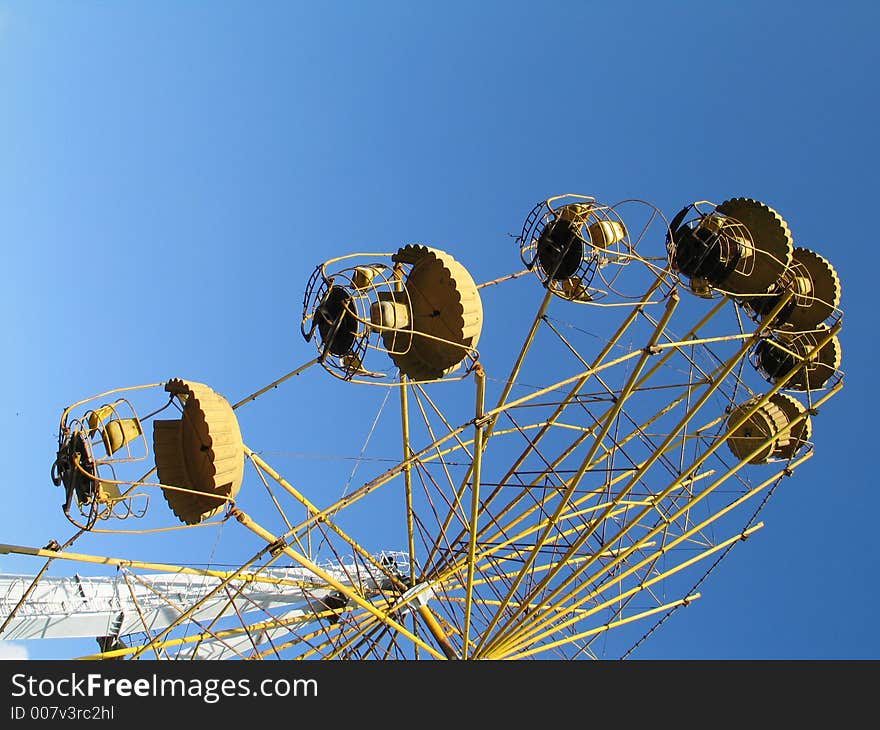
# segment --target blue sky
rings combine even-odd
[[[4,476],[0,542],[38,546],[70,534],[49,476],[59,415],[66,404],[111,388],[187,376],[211,385],[234,401],[315,356],[299,334],[302,293],[316,263],[353,251],[392,251],[408,241],[426,242],[453,253],[480,283],[521,269],[514,239],[532,205],[552,195],[574,191],[610,202],[641,197],[671,216],[686,202],[745,196],[763,200],[786,216],[797,242],[830,258],[843,283],[845,388],[813,421],[818,453],[774,496],[761,516],[768,526],[723,562],[695,605],[677,614],[637,653],[639,658],[878,658],[875,625],[877,546],[872,527],[878,504],[874,458],[874,290],[878,258],[870,225],[876,205],[877,47],[871,34],[880,15],[874,3],[519,2],[450,3],[117,3],[0,2],[0,242],[6,255],[0,299],[6,320],[0,399],[0,467]],[[241,412],[248,444],[275,444],[278,451],[357,453],[384,391],[350,405],[351,388],[316,368]],[[486,299],[489,345],[521,340],[542,295],[536,280]],[[283,472],[307,480],[322,475],[314,461],[280,463]],[[108,554],[137,555],[142,545],[122,539],[90,546]],[[29,572],[39,563],[3,557],[0,572]],[[516,310],[523,296],[523,319],[490,314]],[[338,419],[319,414],[330,403]]]

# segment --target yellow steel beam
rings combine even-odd
[[[526,629],[519,631],[507,641],[502,644],[506,646],[514,642],[520,645],[529,642],[541,640],[553,632],[564,629],[581,619],[569,620],[561,624],[554,624],[551,630],[540,634],[542,629],[558,619],[558,614],[550,615],[550,607],[557,609],[558,605],[565,604],[569,610],[579,609],[584,604],[595,599],[614,585],[619,585],[623,580],[636,573],[656,558],[652,555],[632,565],[624,571],[616,574],[613,582],[602,583],[572,603],[566,603],[574,600],[581,589],[578,587],[541,611],[535,613],[534,621]],[[662,555],[667,553],[758,494],[777,481],[783,476],[812,457],[812,450],[790,464],[789,464],[733,502],[661,547],[656,553]],[[621,549],[611,562],[598,571],[578,582],[580,586],[589,586],[624,562],[632,552],[640,546],[637,544],[626,550]],[[647,534],[639,541],[641,545],[662,530],[662,525]],[[616,596],[607,602],[597,606],[596,610],[603,608],[611,602],[619,600],[621,596]],[[699,500],[691,500],[680,512],[693,506]],[[644,587],[658,582],[659,577],[645,582]],[[744,532],[743,537],[750,535],[758,526]],[[723,546],[737,540],[740,535],[722,544]],[[714,546],[707,555],[716,552],[718,548]],[[689,566],[693,560],[682,564],[682,568]],[[674,568],[675,573],[681,568]]]
[[[336,624],[333,628],[339,635],[336,639],[338,643],[334,644],[328,633],[326,628],[313,632],[305,637],[304,640],[310,640],[324,632],[327,639],[325,642],[312,646],[296,659],[306,660],[319,655],[324,659],[333,659],[341,655],[350,645],[363,636],[370,630],[380,623],[376,616],[366,615],[353,622],[347,624],[343,626],[341,622]],[[352,636],[343,641],[346,630],[354,624],[355,628],[352,632]],[[329,653],[321,655],[322,650],[327,646],[333,647]]]
[[[470,523],[464,617],[462,660],[467,660],[470,646],[471,605],[473,598],[473,591],[477,530],[480,508],[480,486],[484,428],[482,423],[485,398],[485,375],[482,367],[478,364],[475,370],[476,392],[476,402],[474,428],[474,456],[471,469],[472,477],[471,489],[472,493]]]
[[[308,530],[314,524],[324,521],[330,516],[353,504],[397,477],[404,470],[405,464],[401,462],[345,497],[341,498],[331,505],[312,515],[294,527],[296,531]],[[439,445],[457,436],[473,424],[471,420],[452,431],[413,455],[412,461],[430,462],[437,458],[429,456],[430,452],[435,451]],[[508,404],[506,407],[516,407],[533,400],[584,377],[579,374],[532,393]],[[596,373],[616,366],[638,357],[642,351],[635,351],[607,363],[597,368]],[[501,412],[504,408],[486,411],[486,416],[492,416]]]
[[[474,580],[474,586],[491,584],[496,581],[502,581],[515,576],[517,571],[501,572],[496,572]],[[448,585],[452,588],[459,584],[453,575],[447,575],[442,579],[437,580],[437,584],[442,585]],[[532,573],[539,573],[549,570],[555,563],[552,562],[540,565],[534,565]],[[607,558],[611,558],[617,555],[622,549],[604,550],[600,557]],[[586,560],[588,556],[572,559],[569,564],[574,565]],[[462,599],[449,596],[444,596],[443,601],[464,600]],[[652,547],[657,544],[653,542],[644,543],[644,547]],[[490,605],[500,605],[500,601],[492,601]],[[482,600],[481,602],[485,603],[488,601]]]
[[[157,660],[162,658],[159,649],[156,645],[152,632],[142,611],[138,600],[128,577],[127,570],[123,568],[120,572],[127,587],[132,601],[134,605],[139,618],[143,626],[144,631],[154,652]]]
[[[672,410],[688,397],[686,394],[675,399],[653,416],[636,428],[617,445],[621,447],[668,412]],[[550,468],[554,468],[572,453],[598,426],[598,421],[588,431],[578,438],[559,456],[551,463]],[[719,310],[724,301],[717,304],[685,337],[679,344],[683,345]],[[662,356],[639,381],[639,387],[672,355],[672,350],[667,350],[667,354]],[[527,509],[506,525],[506,530],[521,522],[540,508],[540,504]],[[522,498],[521,492],[493,518],[493,522],[497,524],[498,520],[512,509]],[[603,490],[599,489],[576,501],[575,504],[579,505],[601,494]],[[614,451],[610,447],[593,463],[594,467]],[[549,470],[546,470],[531,482],[529,486],[535,486],[546,476]],[[613,479],[606,487],[617,483],[626,477],[627,471]],[[678,444],[674,440],[664,452],[677,448]],[[503,536],[503,530],[488,539],[492,541]],[[710,374],[710,378],[722,370],[723,366]],[[458,566],[450,566],[452,572],[458,570]],[[487,525],[480,533],[484,532],[492,525]],[[478,559],[482,559],[486,553],[482,553]],[[704,478],[705,474],[693,478]],[[627,473],[632,473],[636,469],[632,469]]]
[[[705,389],[701,396],[648,459],[640,465],[636,473],[618,495],[618,499],[625,498],[634,486],[665,451],[676,436],[683,430],[693,417],[706,403],[723,381],[762,334],[772,320],[793,296],[793,291],[782,296],[767,320],[758,327],[724,366],[719,377]],[[578,552],[583,544],[592,536],[605,517],[600,516],[599,520],[579,537],[560,561],[558,568],[547,575],[534,587],[524,600],[528,602],[533,601],[565,565],[565,560]],[[486,644],[486,648],[512,627],[520,612],[515,612],[500,629],[496,637]],[[721,445],[716,443],[692,467],[687,473],[692,473]],[[658,323],[655,333],[664,330],[669,317],[663,317]],[[585,461],[594,458],[595,445]],[[556,587],[552,593],[557,594],[561,587]],[[684,476],[672,484],[680,484]],[[779,384],[773,392],[783,386]]]
[[[325,632],[327,640],[312,647],[296,659],[305,661],[315,656],[325,660],[331,660],[344,655],[351,645],[363,637],[380,623],[378,619],[371,615],[366,615],[344,626],[340,622],[334,627],[338,629],[338,635],[334,640]],[[351,636],[345,639],[346,632],[354,623],[356,628],[351,632]],[[328,645],[332,650],[326,652]],[[321,632],[314,632],[316,635]]]
[[[317,619],[330,617],[335,612],[329,611],[316,612],[307,616],[284,619],[276,618],[255,623],[248,626],[235,627],[214,632],[203,632],[184,637],[155,642],[146,646],[154,645],[159,649],[164,650],[189,644],[202,642],[211,639],[225,639],[237,636],[249,629],[253,631],[259,631],[311,622]],[[145,645],[140,645],[122,648],[85,656],[77,657],[80,660],[115,659],[122,658],[144,650]],[[304,641],[308,639],[308,635],[300,638]]]
[[[246,445],[244,445],[244,452],[258,467],[264,471],[286,491],[304,506],[310,514],[316,514],[320,512],[319,508],[310,501],[285,478],[263,459]],[[319,522],[330,528],[355,552],[376,568],[381,571],[392,581],[398,580],[392,571],[383,565],[371,554],[330,519],[324,519]],[[288,530],[284,535],[285,539],[289,534],[297,540],[297,532]]]
[[[590,378],[597,372],[603,360],[610,352],[638,316],[640,309],[633,309],[622,324],[605,345],[600,353],[558,407],[526,449],[508,470],[505,476],[485,501],[486,508],[501,491],[504,485],[515,472],[529,454]],[[683,336],[681,343],[686,344],[722,310],[729,298],[723,297]],[[640,388],[649,378],[675,354],[675,350],[668,348],[637,382],[636,388]],[[587,438],[599,424],[595,425],[580,437],[557,459],[552,462],[553,467],[559,464]],[[496,515],[496,520],[500,519],[525,496],[521,493]],[[648,299],[662,283],[662,278],[658,278],[645,295],[644,300]],[[647,422],[651,423],[673,407],[679,401],[676,401]],[[547,472],[533,480],[532,485],[538,484]],[[463,539],[461,535],[456,539]]]
[[[2,634],[29,597],[47,571],[55,557],[50,557],[44,564],[35,576],[17,603],[5,618],[0,628],[0,636]],[[80,527],[64,544],[59,546],[59,550],[64,550],[74,544],[77,539],[88,531]],[[112,506],[107,506],[98,514],[98,519],[103,518],[112,510]],[[122,499],[136,488],[135,482],[120,495]],[[156,470],[155,465],[138,481],[142,481],[150,477]],[[156,387],[156,384],[143,387]],[[92,399],[88,399],[81,402],[87,402]]]
[[[598,420],[590,429],[574,440],[570,446],[551,462],[550,468],[546,469],[533,479],[526,488],[536,487],[548,474],[551,468],[555,468],[573,453],[599,426]],[[682,396],[673,401],[638,427],[619,443],[620,447],[638,436],[639,431],[643,430],[674,408],[686,397]],[[576,500],[573,504],[578,506],[601,495],[607,488],[625,479],[627,475],[633,473],[636,467],[623,472],[603,486]],[[509,530],[542,508],[542,504],[537,504],[526,509],[504,527]],[[495,515],[493,522],[497,523],[501,518],[509,513],[522,498],[521,494],[517,494],[500,512]],[[614,449],[606,449],[600,458],[594,460],[593,467],[599,464],[612,453]],[[503,536],[504,531],[500,530],[487,538],[490,543]],[[483,532],[492,526],[488,525]]]
[[[458,488],[450,472],[449,467],[442,454],[438,449],[437,458],[442,468],[449,485],[452,496],[450,500],[450,511],[457,512],[460,520],[462,524],[466,524],[467,517],[461,504],[461,500],[458,494]],[[430,439],[432,442],[437,439],[420,396],[420,392],[416,392],[416,402],[418,406]],[[445,538],[445,533],[441,531],[437,533],[435,543],[442,543]],[[447,493],[438,487],[438,490],[444,495]],[[470,452],[465,448],[465,453],[470,457]],[[421,396],[424,397],[425,393],[421,391]]]
[[[211,628],[221,616],[216,616],[209,626],[203,625],[201,621],[192,618],[198,607],[207,597],[188,609],[179,605],[136,574],[132,573],[133,577],[145,588],[158,597],[179,614],[174,621],[157,635],[156,639],[164,639],[172,630],[186,619],[190,619],[201,630],[217,638]],[[228,596],[228,580],[208,594],[208,598],[226,589]],[[144,644],[131,656],[136,659],[151,645],[155,645],[155,641],[150,644]],[[243,660],[244,656],[239,651],[222,640],[217,640]],[[228,602],[220,611],[221,615],[229,608]],[[242,621],[242,627],[246,623]]]
[[[674,312],[679,301],[677,290],[673,290],[669,298],[663,316],[644,347],[618,398],[604,418],[602,427],[577,472],[566,487],[559,499],[559,503],[536,541],[534,546],[503,600],[505,603],[511,600],[534,562],[542,545],[553,528],[570,497],[574,493],[594,456],[634,387],[648,359],[653,353],[657,340]],[[492,630],[500,621],[506,606],[502,606],[492,619],[477,647],[477,651],[481,651],[485,645]],[[522,612],[522,608],[513,610],[513,615],[507,624],[512,623]]]
[[[553,297],[552,293],[548,289],[534,318],[529,330],[499,397],[496,406],[497,413],[488,419],[483,435],[483,443],[487,443],[493,432],[497,418],[511,391],[527,354],[532,345],[540,324]],[[467,484],[470,479],[473,466],[471,466],[463,478],[456,501],[461,499]],[[440,528],[439,534],[444,536],[454,516],[454,511],[450,510],[444,522]],[[439,543],[435,543],[434,549],[430,551],[426,559],[426,567],[431,564],[436,550]]]
[[[248,396],[242,399],[231,407],[235,410],[247,403],[251,402],[261,395],[278,386],[289,379],[300,374],[312,366],[320,362],[320,358],[315,358],[284,375],[263,388]]]
[[[525,269],[518,272],[500,277],[477,285],[477,289],[480,289],[502,283],[506,281],[515,279],[527,274],[530,273],[530,269]]]
[[[344,540],[355,552],[384,574],[401,589],[405,589],[409,587],[402,584],[399,578],[385,566],[381,565],[374,556],[348,535],[331,520],[325,518],[320,521],[325,524]],[[263,469],[280,485],[306,507],[309,512],[315,514],[319,512],[318,508],[314,505],[291,484],[253,451],[248,447],[244,446],[245,454]],[[423,604],[417,608],[419,614],[423,619],[436,640],[446,655],[455,653],[442,631],[438,631],[439,626],[427,605]],[[285,539],[292,531],[288,531],[278,539]],[[411,579],[416,574],[411,573]]]
[[[95,555],[65,552],[14,545],[0,544],[0,554],[13,554],[26,555],[79,562],[170,573],[213,577],[222,580],[230,578],[247,582],[257,582],[296,587],[314,587],[310,583],[245,572],[241,569],[234,571],[222,571],[187,567],[161,563],[157,563]],[[248,562],[253,563],[257,558],[253,558]]]
[[[409,554],[409,573],[412,581],[416,581],[415,558],[414,523],[414,517],[411,468],[412,451],[410,445],[409,413],[407,375],[400,373],[401,426],[403,451],[403,459],[406,465],[404,469],[405,505],[407,529],[407,538]]]
[[[134,560],[65,552],[12,545],[0,544],[0,554],[18,554],[95,564],[112,565],[123,568],[131,568],[179,574],[188,574],[218,578],[220,583],[187,610],[182,612],[174,621],[154,638],[157,643],[179,624],[186,620],[203,604],[235,579],[247,582],[262,582],[299,587],[312,585],[301,581],[294,581],[245,572],[267,549],[262,550],[235,571],[221,571],[191,568],[160,563],[153,563]],[[149,648],[147,644],[134,654],[136,655]]]
[[[651,555],[634,564],[624,571],[616,574],[614,582],[604,582],[575,601],[573,601],[581,591],[581,586],[589,586],[624,562],[637,549],[644,547],[645,542],[663,530],[665,524],[654,528],[640,539],[638,543],[626,549],[619,550],[612,560],[600,570],[578,582],[578,587],[553,603],[545,602],[544,611],[536,611],[533,620],[528,628],[518,632],[510,639],[519,643],[529,639],[558,617],[550,615],[550,607],[556,608],[560,604],[565,604],[572,608],[578,608],[587,602],[593,600],[614,585],[619,585],[621,581],[634,574],[654,560],[657,556]],[[714,513],[702,522],[694,526],[660,548],[655,554],[663,555],[678,546],[764,490],[783,476],[812,457],[812,450],[773,475],[730,504]],[[701,500],[693,498],[678,511],[680,515]],[[566,627],[574,622],[570,621],[554,627],[553,631]],[[667,519],[666,525],[676,518]],[[651,585],[657,581],[651,580],[647,585]]]
[[[446,429],[451,433],[456,430],[448,421],[442,412],[427,392],[423,385],[420,384],[415,386],[420,396],[427,401]],[[468,449],[468,444],[473,445],[473,440],[464,441],[456,434],[456,440],[467,457],[473,457]],[[432,442],[436,439],[430,426],[429,420],[423,407],[421,407],[424,419],[432,438]],[[458,449],[454,447],[443,452],[444,455]]]
[[[762,442],[752,452],[722,475],[704,490],[690,500],[673,515],[665,519],[666,524],[675,520],[707,497],[724,482],[743,467],[756,454],[765,447]],[[571,583],[579,580],[581,576],[596,560],[590,559],[565,579],[544,598],[544,602],[549,604]],[[688,473],[702,464],[726,441],[729,434],[737,428],[739,424],[734,424],[726,434],[714,442],[684,473]],[[608,543],[613,544],[624,537],[653,507],[647,507],[630,522],[622,527]],[[751,412],[756,410],[784,385],[788,378],[796,372],[796,367],[791,372],[757,402]],[[681,484],[683,477],[679,477],[653,498],[658,502],[663,499]],[[789,423],[780,433],[784,435],[806,418],[809,414],[805,411]],[[816,403],[817,407],[832,397],[843,385],[839,383]],[[626,559],[637,547],[631,547],[612,563],[619,563]],[[644,539],[652,537],[666,527],[662,524],[645,534]],[[745,421],[752,413],[745,413],[740,420]],[[604,566],[603,572],[607,571],[612,566]],[[817,349],[825,344],[820,342]],[[526,598],[532,599],[532,594]],[[496,641],[501,636],[500,631]]]
[[[220,583],[187,609],[179,609],[179,615],[164,629],[154,638],[158,641],[163,639],[180,624],[190,619],[205,603],[227,587],[240,573],[252,565],[264,553],[260,551],[250,559],[241,565],[239,569],[231,573],[228,577],[221,579]],[[260,569],[265,569],[279,557],[280,553],[271,557],[268,563]],[[150,586],[135,576],[144,585],[158,595],[162,595]],[[146,648],[146,646],[132,656],[136,659]],[[162,596],[164,600],[168,599]]]
[[[683,395],[673,401],[635,429],[631,434],[618,443],[622,446],[683,401],[687,395]],[[608,488],[622,481],[636,471],[637,465],[633,468],[625,471],[615,477],[608,483],[573,502],[571,506],[580,506],[600,495]],[[489,543],[504,537],[504,531],[509,530],[542,508],[539,503],[525,510],[496,533],[488,538]],[[555,467],[571,454],[593,430],[577,439],[558,457],[551,463],[551,467]],[[496,525],[500,517],[509,512],[521,498],[518,494],[493,520]],[[537,527],[530,528],[505,541],[504,545],[511,540],[517,540],[535,531],[544,524],[543,520]],[[691,477],[687,482],[690,483],[715,473],[711,470]],[[496,551],[494,547],[480,553],[477,559],[481,561]],[[594,467],[612,453],[612,449],[606,449],[602,456],[594,461]],[[451,565],[440,574],[453,573],[460,569],[460,565]],[[536,486],[547,472],[546,470],[531,482],[529,486]],[[676,448],[677,444],[673,442],[667,450]],[[567,518],[568,514],[563,513],[563,517]]]
[[[575,385],[547,423],[541,427],[541,431],[534,441],[535,445],[552,425],[552,421],[562,413],[570,402],[595,373],[603,369],[619,364],[635,357],[638,353],[632,353],[600,367],[601,361],[613,348],[638,315],[639,310],[634,308],[614,335],[610,338],[590,369],[584,373],[567,379],[512,402],[507,403],[506,399],[514,383],[525,356],[526,347],[521,352],[496,407],[487,414],[490,427],[484,437],[484,444],[492,434],[498,415],[508,409],[517,407],[556,389],[575,382]],[[530,331],[529,339],[533,338],[552,295],[548,292]],[[530,446],[511,467],[506,478],[501,480],[500,484],[504,483],[528,455],[534,446]],[[649,298],[662,283],[662,279],[657,279],[646,293],[645,298]],[[440,543],[435,543],[426,561],[426,565],[430,565]],[[500,490],[499,486],[484,500],[487,507]],[[447,529],[452,517],[451,514],[441,530],[441,535]],[[455,540],[464,539],[465,530]]]
[[[527,646],[535,644],[563,631],[570,626],[580,622],[585,618],[637,594],[681,571],[747,538],[764,527],[764,523],[760,522],[743,532],[716,544],[682,562],[631,588],[588,609],[581,608],[584,602],[591,599],[584,598],[575,605],[555,608],[561,612],[579,614],[560,623],[555,623],[561,617],[558,613],[553,616],[548,616],[542,623],[550,628],[542,632],[536,631],[521,632],[511,636],[509,640],[498,646],[495,651],[504,654],[512,654]],[[615,579],[614,583],[604,584],[599,591],[594,592],[593,597],[603,592],[613,585],[619,585],[620,581]]]
[[[572,376],[486,412],[486,418],[495,417],[505,410],[520,407],[553,391],[576,382],[583,384],[595,374],[625,363],[640,356],[642,351],[637,350],[597,366],[590,371]],[[356,490],[295,526],[294,530],[303,530],[358,501],[398,476],[403,470],[405,465],[401,462]],[[430,452],[437,451],[439,446],[460,434],[474,422],[470,421],[459,426],[412,456],[414,461],[430,462],[436,458],[429,456]],[[674,352],[671,347],[689,345],[693,341],[683,341],[659,346],[661,351],[665,349]],[[605,350],[610,350],[624,332],[623,327],[607,344]],[[634,320],[640,311],[636,307],[626,321]],[[577,387],[569,395],[568,401],[577,394]],[[457,449],[453,448],[441,453],[445,454]],[[558,408],[561,413],[566,404]]]
[[[445,450],[436,449],[436,454],[431,456],[430,460],[436,458],[441,464],[448,480],[452,491],[449,511],[443,523],[440,524],[435,540],[435,546],[428,555],[432,554],[435,547],[443,543],[448,528],[454,516],[458,513],[459,519],[464,526],[468,522],[461,505],[461,501],[467,486],[467,478],[463,479],[457,487],[443,457],[459,448],[453,447]],[[450,433],[455,430],[421,385],[418,385],[419,392],[427,401],[446,428]],[[436,442],[436,437],[420,399],[416,399],[432,441]],[[456,434],[455,438],[467,458],[474,459],[468,448],[469,445],[473,446],[474,440],[465,441]]]
[[[496,405],[496,411],[504,405],[516,381],[527,354],[533,343],[540,325],[553,297],[552,291],[547,290],[536,315],[534,319],[503,388]],[[497,414],[489,419],[486,428],[486,437],[491,436],[497,416]]]
[[[699,592],[685,598],[675,601],[611,622],[599,627],[538,647],[510,656],[492,654],[485,657],[491,659],[502,659],[507,658],[520,659],[563,646],[567,644],[600,634],[623,625],[643,619],[661,612],[671,610],[680,606],[687,605],[702,596]]]
[[[480,564],[502,550],[510,547],[528,536],[538,532],[546,526],[548,520],[544,520],[503,541],[491,545],[482,550],[475,558],[476,563]],[[586,514],[604,509],[608,506],[607,502],[580,510],[570,511],[564,511],[557,522],[567,521]],[[585,524],[576,524],[570,528],[559,532],[546,540],[545,545],[551,545],[574,534],[579,534],[585,528]],[[625,512],[633,507],[647,504],[643,500],[614,503],[618,509],[611,512],[609,517],[614,517]],[[443,581],[452,571],[444,571],[437,580]]]
[[[325,571],[305,556],[296,551],[284,542],[279,543],[278,537],[258,524],[248,515],[236,507],[233,511],[233,516],[243,525],[259,536],[271,545],[278,545],[281,551],[300,565],[308,569],[359,606],[375,616],[384,623],[395,629],[399,633],[437,658],[446,658],[443,654],[417,637],[404,626],[363,597],[360,593],[338,581],[335,577]]]
[[[289,531],[292,529],[292,525],[271,488],[265,476],[260,468],[256,463],[252,462],[254,469],[264,486],[271,500],[281,516]],[[297,538],[297,541],[301,548],[305,553],[305,550]]]

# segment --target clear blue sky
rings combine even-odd
[[[3,475],[0,542],[38,545],[70,535],[49,476],[60,410],[73,401],[115,387],[186,377],[205,382],[235,400],[314,356],[298,332],[302,295],[309,274],[318,262],[352,251],[391,251],[409,241],[424,241],[453,253],[482,282],[522,268],[512,239],[533,204],[552,195],[575,191],[610,203],[627,198],[649,199],[671,217],[686,202],[744,196],[763,200],[784,214],[799,244],[819,250],[833,262],[843,282],[845,389],[813,422],[818,454],[768,503],[760,536],[736,549],[701,590],[704,598],[666,624],[637,655],[642,658],[879,658],[876,619],[878,551],[874,527],[880,500],[875,472],[875,335],[877,164],[876,30],[880,10],[869,2],[487,2],[185,3],[181,2],[0,2],[0,243],[4,256],[0,304],[6,319],[0,393],[0,471]],[[355,454],[381,398],[372,392],[371,411],[347,409],[348,387],[316,368],[241,415],[248,444],[317,453],[332,434],[338,448]],[[137,555],[141,544],[121,540],[83,546],[116,555]],[[313,461],[280,463],[285,474],[306,480],[321,474]],[[487,328],[505,328],[519,340],[528,324],[493,319],[487,302]],[[2,558],[0,572],[36,571],[39,562]],[[315,414],[329,398],[344,416],[342,428]],[[534,280],[528,292],[530,312],[540,303],[540,288]]]

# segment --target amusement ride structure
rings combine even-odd
[[[36,568],[30,575],[0,575],[0,640],[87,638],[85,657],[97,659],[486,659],[627,657],[673,613],[698,599],[705,580],[731,549],[762,528],[760,511],[778,487],[815,453],[821,408],[842,389],[840,280],[823,255],[799,245],[782,215],[761,201],[740,197],[689,204],[671,218],[643,200],[606,205],[589,196],[565,194],[543,200],[528,213],[517,240],[521,262],[497,279],[477,285],[460,254],[413,242],[386,253],[353,253],[319,264],[305,287],[300,333],[315,350],[312,359],[234,403],[208,385],[180,376],[152,384],[116,388],[64,408],[50,475],[74,532],[68,540],[39,547],[1,544],[0,553],[32,556]],[[338,378],[340,394],[380,390],[396,409],[397,454],[393,463],[362,462],[374,472],[339,492],[284,474],[249,436],[239,416],[254,400],[269,408],[280,387],[298,388],[306,371]],[[158,559],[160,543],[173,531],[180,543],[221,530],[246,535],[234,564],[212,565],[188,550],[184,560]],[[535,318],[520,325],[492,306],[494,293],[512,285],[534,295]],[[518,347],[501,370],[477,349],[490,328],[503,328]],[[137,554],[117,554],[117,537],[133,525],[142,536]],[[79,553],[76,542],[86,534],[101,550]],[[369,421],[339,403],[339,418]],[[362,536],[379,523],[384,545]]]

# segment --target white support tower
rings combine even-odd
[[[208,633],[206,637],[161,650],[162,658],[220,659],[246,655],[277,640],[289,641],[292,627],[319,620],[317,614],[327,615],[328,610],[345,607],[329,600],[337,591],[306,568],[290,567],[261,570],[267,581],[235,579],[212,594],[223,583],[219,577],[178,573],[157,573],[141,574],[117,572],[116,576],[43,576],[22,602],[34,580],[34,576],[0,574],[0,624],[8,621],[0,640],[26,640],[60,638],[92,638],[108,640],[111,644],[132,633],[153,636],[174,624],[182,614],[196,607],[181,624],[190,636]],[[379,569],[352,564],[337,563],[321,566],[333,579],[370,599],[387,586],[388,577]],[[376,559],[398,574],[409,566],[405,553],[383,552]]]

